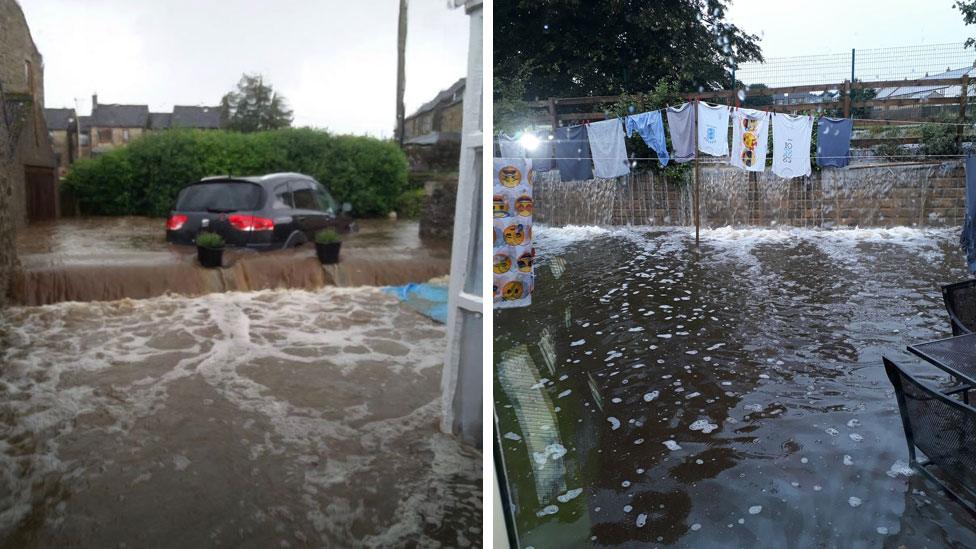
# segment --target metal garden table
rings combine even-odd
[[[963,382],[967,387],[951,391],[947,394],[962,392],[964,401],[968,404],[968,390],[976,386],[976,333],[972,333],[913,345],[907,345],[907,350],[946,372]]]

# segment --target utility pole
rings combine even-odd
[[[399,5],[398,42],[397,88],[396,125],[397,140],[400,147],[402,148],[404,141],[404,128],[405,110],[404,101],[405,79],[405,56],[407,29],[408,0],[400,0]]]

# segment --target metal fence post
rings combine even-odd
[[[856,49],[852,48],[851,53],[851,82],[854,82],[855,78],[855,50]]]

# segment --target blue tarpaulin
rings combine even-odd
[[[422,283],[411,283],[401,286],[383,287],[384,292],[395,297],[405,305],[430,318],[440,323],[445,324],[447,320],[448,290],[447,286]]]

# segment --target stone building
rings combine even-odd
[[[404,144],[423,145],[432,145],[444,142],[460,143],[460,133],[462,128],[463,106],[463,99],[465,88],[465,78],[461,78],[449,88],[440,92],[435,98],[421,106],[415,113],[407,117],[404,122]]]
[[[58,214],[56,160],[43,114],[43,59],[33,40],[23,12],[15,0],[0,0],[0,100],[3,104],[4,115],[0,120],[0,124],[6,125],[7,141],[4,146],[12,162],[6,168],[7,190],[9,194],[8,211],[0,213],[0,218],[9,219],[16,228],[33,221],[55,218]],[[0,248],[12,247],[5,237]]]
[[[45,108],[44,115],[52,145],[56,154],[59,178],[63,178],[66,174],[68,168],[78,156],[78,122],[75,110],[66,108]]]
[[[67,169],[75,160],[96,155],[124,146],[133,140],[149,133],[175,128],[208,129],[220,129],[220,112],[218,107],[202,106],[175,106],[172,113],[151,113],[146,105],[98,104],[97,95],[93,95],[93,111],[91,116],[82,116],[76,120],[75,109],[59,108],[45,109],[44,113],[55,151],[58,157],[59,177],[66,175]]]

